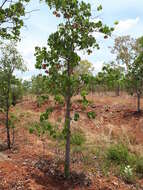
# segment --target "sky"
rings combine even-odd
[[[114,26],[114,22],[118,20],[119,24],[116,27],[111,37],[106,40],[104,40],[100,34],[96,34],[96,38],[100,46],[100,50],[94,50],[90,56],[84,52],[80,52],[81,59],[87,59],[93,64],[95,72],[96,73],[102,69],[103,63],[111,61],[116,57],[110,53],[109,46],[113,46],[114,40],[117,36],[130,35],[135,38],[137,38],[143,35],[143,13],[142,9],[143,5],[143,0],[87,0],[85,1],[91,3],[93,13],[97,16],[102,20],[104,24],[106,24],[110,26]],[[29,80],[32,76],[37,74],[43,71],[36,70],[34,65],[36,61],[34,56],[35,46],[40,46],[38,47],[46,46],[48,37],[51,33],[56,31],[58,25],[61,21],[61,19],[57,19],[52,13],[52,12],[45,3],[39,3],[39,0],[31,0],[30,4],[27,6],[26,11],[31,13],[27,13],[24,19],[25,26],[21,29],[21,41],[18,45],[18,49],[22,56],[28,69],[28,71],[24,73],[16,72],[16,76],[25,80]],[[103,10],[99,13],[96,12],[96,6],[102,4]]]

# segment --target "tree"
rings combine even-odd
[[[23,96],[23,89],[22,82],[19,78],[18,80],[15,76],[12,76],[11,83],[11,93],[10,94],[11,104],[14,106],[17,104],[18,100],[21,100]]]
[[[120,88],[122,84],[124,76],[124,68],[115,64],[116,63],[112,62],[108,64],[106,64],[104,65],[101,72],[99,72],[96,78],[97,84],[99,81],[99,85],[103,85],[108,88],[109,91],[114,90],[115,90],[115,94],[118,96],[119,96]]]
[[[11,102],[10,101],[10,97],[11,91],[13,87],[12,86],[13,76],[13,72],[16,70],[20,70],[24,71],[26,69],[23,63],[23,60],[16,48],[16,44],[15,42],[11,42],[7,44],[2,43],[1,46],[0,55],[1,53],[0,66],[0,72],[3,78],[1,82],[0,80],[1,85],[2,89],[1,87],[2,97],[1,95],[4,104],[3,106],[5,110],[6,116],[6,121],[7,137],[7,141],[8,147],[10,150],[11,146],[10,136],[9,119],[9,110]]]
[[[75,66],[74,73],[76,75],[83,75],[88,74],[86,75],[91,75],[94,73],[92,73],[94,69],[92,63],[91,63],[87,60],[81,60],[78,66],[76,68]]]
[[[18,1],[10,0],[3,0],[0,5],[0,37],[10,39],[18,39],[18,38],[20,34],[20,29],[23,25],[24,24],[22,18],[24,15],[25,17],[25,8],[24,3],[27,3],[31,0],[16,0]]]
[[[32,93],[37,94],[35,95],[39,96],[43,94],[48,94],[49,92],[47,86],[48,88],[48,83],[47,85],[48,81],[48,78],[45,76],[39,75],[37,76],[33,76],[32,79]]]
[[[31,81],[24,80],[22,83],[22,87],[24,95],[29,94],[31,93],[32,89],[32,81],[30,80]]]
[[[37,100],[37,104],[39,108],[45,101],[49,99],[49,96],[50,92],[48,86],[49,82],[48,77],[40,75],[36,76],[33,76],[32,79],[32,90],[31,88],[32,93],[36,95]]]
[[[130,93],[136,93],[137,95],[137,111],[140,112],[140,99],[143,89],[143,76],[142,78],[143,74],[143,37],[141,37],[136,40],[137,53],[136,57],[134,61],[129,67],[128,74],[127,72],[126,79],[126,84],[127,88]]]
[[[111,49],[111,53],[115,54],[116,56],[116,60],[120,66],[120,64],[121,64],[125,65],[128,70],[130,64],[134,61],[136,54],[136,43],[135,39],[130,37],[131,36],[120,36],[115,39],[113,48]]]
[[[50,81],[50,85],[49,87],[53,94],[58,94],[62,95],[65,99],[66,104],[65,125],[64,130],[66,138],[65,165],[65,175],[67,179],[69,177],[70,167],[70,148],[71,126],[71,99],[75,92],[75,87],[82,81],[86,82],[86,76],[80,77],[75,77],[74,73],[74,69],[79,65],[80,61],[80,56],[78,55],[78,51],[87,50],[88,54],[92,53],[92,48],[100,48],[94,36],[94,32],[102,32],[105,36],[110,35],[114,28],[110,28],[106,25],[103,25],[101,21],[97,20],[92,22],[91,5],[82,1],[74,0],[69,1],[69,0],[56,1],[52,0],[46,1],[48,5],[52,8],[54,8],[53,14],[58,18],[62,16],[64,18],[63,23],[59,24],[57,31],[49,36],[48,42],[49,50],[45,47],[41,48],[36,46],[36,67],[40,69],[45,69],[45,71],[48,75]],[[101,6],[96,10],[101,10],[102,8]]]

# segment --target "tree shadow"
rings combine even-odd
[[[139,111],[126,110],[126,111],[123,116],[125,118],[132,118],[133,117],[138,118],[143,117],[143,111],[142,110],[138,112]]]
[[[0,142],[0,152],[8,150],[8,147],[6,143],[4,143]]]
[[[90,178],[86,176],[83,172],[78,173],[74,171],[71,171],[70,177],[67,179],[65,179],[64,173],[58,164],[51,159],[46,159],[42,158],[35,164],[35,168],[37,168],[42,172],[42,176],[38,173],[34,173],[32,176],[33,179],[34,177],[35,182],[43,186],[48,189],[48,188],[53,187],[54,189],[54,186],[57,190],[70,189],[77,187],[83,187],[88,188],[91,184],[92,183]]]

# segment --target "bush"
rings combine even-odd
[[[143,157],[141,157],[137,159],[136,164],[136,173],[141,177],[143,177]]]
[[[49,100],[49,96],[47,95],[40,95],[42,96],[37,96],[37,106],[39,107],[43,106],[41,105],[44,104],[45,101]]]
[[[29,129],[29,133],[31,134],[33,133],[38,135],[36,136],[42,137],[44,135],[50,134],[50,137],[51,135],[54,139],[56,134],[55,130],[55,126],[53,126],[50,122],[46,121],[41,121],[43,122],[35,122],[30,124]]]
[[[73,132],[73,133],[71,137],[71,144],[74,145],[80,146],[85,143],[86,139],[84,134],[82,134],[84,133],[80,131],[77,131]]]
[[[128,163],[129,155],[128,149],[125,145],[119,144],[118,145],[114,145],[108,148],[107,153],[107,159],[109,159],[111,161],[115,162],[117,164],[124,164],[122,163],[126,164]]]

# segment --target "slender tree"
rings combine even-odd
[[[121,64],[125,66],[126,68],[127,69],[128,69],[130,64],[133,63],[134,60],[136,55],[136,40],[128,35],[126,36],[120,36],[116,38],[115,39],[113,48],[111,48],[111,53],[115,54],[116,56],[116,60],[119,65]]]
[[[137,53],[136,51],[136,57],[133,63],[131,64],[130,64],[128,72],[126,76],[126,86],[129,92],[134,93],[136,93],[137,97],[137,111],[139,112],[141,111],[140,106],[140,98],[142,94],[143,90],[143,76],[142,78],[143,74],[143,37],[141,37],[136,40]]]
[[[9,110],[11,102],[10,101],[10,97],[12,86],[11,86],[13,78],[13,72],[16,70],[20,70],[24,71],[25,70],[25,66],[24,66],[22,57],[21,56],[17,50],[16,48],[16,44],[13,42],[11,42],[7,44],[2,43],[1,45],[1,49],[0,51],[1,55],[0,64],[0,70],[3,76],[3,80],[0,82],[2,87],[1,91],[3,96],[2,97],[3,99],[6,116],[6,120],[5,118],[6,123],[5,123],[7,131],[7,141],[8,147],[10,150],[11,146],[10,136],[9,119]]]
[[[110,35],[114,28],[110,28],[106,25],[103,25],[103,23],[97,19],[92,20],[91,5],[88,3],[83,2],[85,1],[71,0],[72,1],[66,0],[57,1],[51,0],[47,0],[48,5],[52,8],[54,8],[53,14],[57,17],[62,17],[63,19],[61,24],[59,24],[57,31],[49,36],[48,43],[49,48],[43,47],[44,48],[36,47],[36,67],[40,69],[43,68],[48,75],[51,82],[49,87],[54,94],[60,94],[64,96],[66,104],[65,123],[64,131],[66,135],[65,168],[65,175],[67,179],[69,177],[70,167],[70,148],[71,126],[71,99],[75,92],[75,86],[81,82],[81,80],[85,80],[85,77],[75,78],[74,73],[74,69],[79,65],[80,61],[80,57],[78,54],[79,51],[86,50],[88,54],[92,53],[92,48],[100,48],[94,36],[94,32],[100,32],[104,34],[105,38],[107,38],[107,35]],[[100,5],[97,9],[98,11],[102,9]]]

